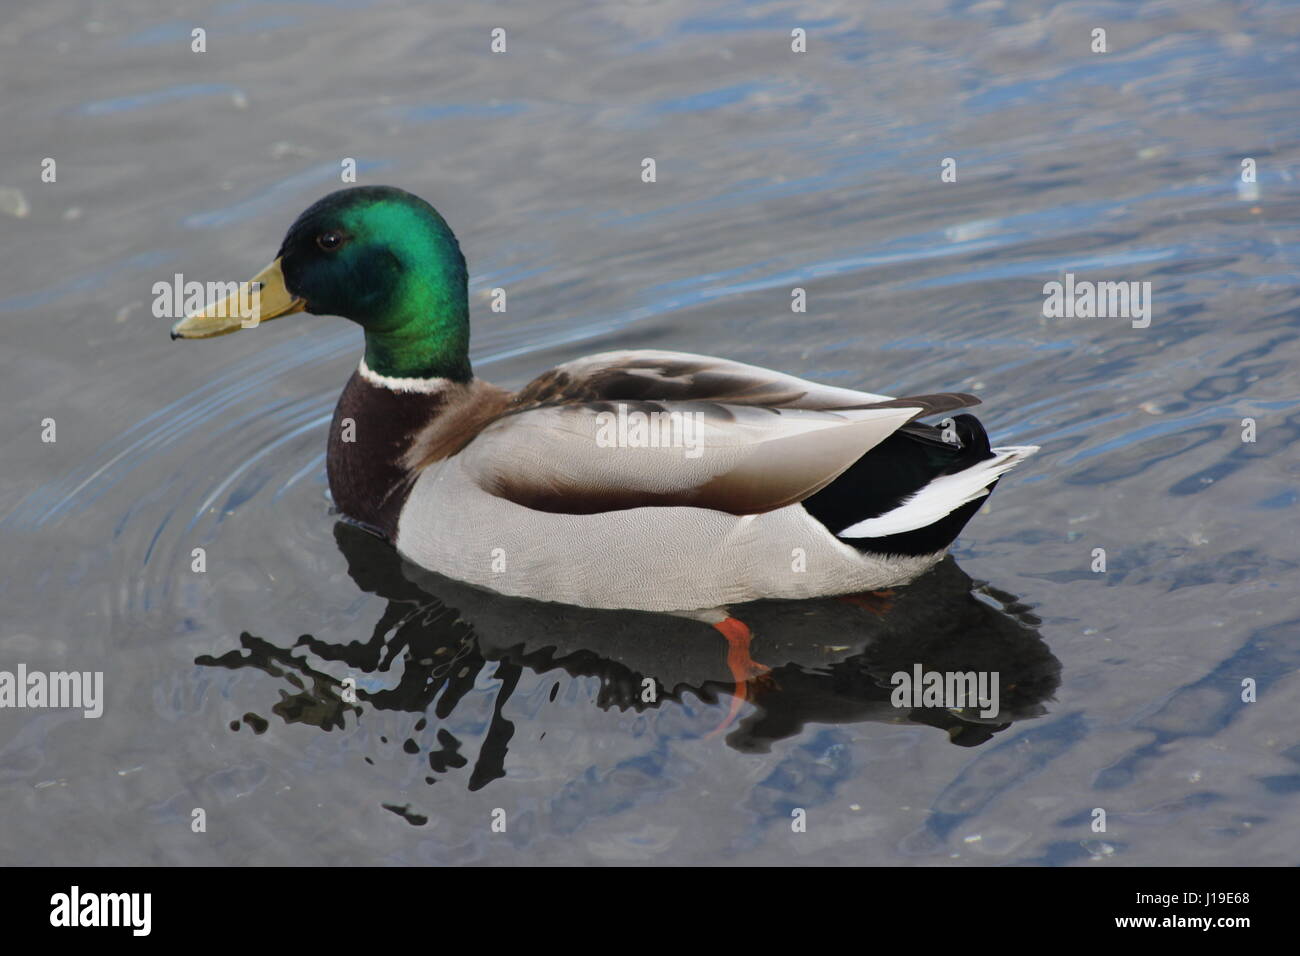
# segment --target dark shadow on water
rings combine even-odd
[[[670,706],[690,709],[677,737],[702,737],[721,721],[738,687],[727,666],[727,644],[715,629],[698,621],[653,613],[592,610],[505,597],[432,574],[403,560],[388,544],[351,525],[339,522],[334,533],[357,586],[389,602],[368,639],[337,643],[307,634],[284,646],[244,631],[237,648],[219,656],[200,655],[196,664],[234,669],[255,667],[285,683],[270,711],[287,723],[308,723],[327,731],[344,727],[348,712],[359,716],[365,707],[419,715],[404,749],[414,755],[426,749],[415,741],[432,721],[437,746],[427,749],[428,783],[468,767],[468,789],[476,790],[505,775],[506,758],[516,727],[502,712],[525,669],[600,679],[597,707],[640,712]],[[970,747],[984,743],[1013,722],[1042,715],[1060,680],[1060,663],[1034,629],[1039,622],[1014,596],[974,582],[950,557],[916,583],[897,592],[888,610],[873,610],[836,600],[755,602],[730,609],[753,630],[752,657],[772,671],[743,689],[752,707],[726,729],[726,744],[742,752],[766,752],[774,741],[797,736],[807,724],[849,724],[867,721],[922,724],[944,730],[954,744]],[[895,707],[891,674],[919,665],[927,672],[998,672],[1001,711],[993,719],[978,716],[979,705],[959,711],[942,707]],[[498,684],[493,712],[477,755],[462,753],[464,743],[442,726],[488,667]],[[355,689],[331,675],[325,662],[343,662],[357,675]],[[269,723],[252,712],[242,722],[260,734]]]

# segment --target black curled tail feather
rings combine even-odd
[[[896,508],[936,478],[960,472],[980,462],[995,457],[982,424],[971,414],[959,414],[934,425],[910,421],[861,457],[835,481],[803,502],[804,509],[836,535],[858,522],[883,515]],[[930,554],[947,548],[985,500],[981,498],[958,507],[941,520],[922,528],[878,538],[840,538],[862,552],[910,555]]]

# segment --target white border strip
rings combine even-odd
[[[404,377],[390,377],[379,374],[370,369],[362,356],[359,366],[359,372],[366,381],[373,385],[397,392],[431,394],[441,391],[451,383],[448,379],[441,377],[426,378]]]

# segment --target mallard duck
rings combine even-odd
[[[513,393],[474,377],[469,359],[467,268],[456,237],[435,208],[415,195],[393,187],[353,187],[332,193],[310,207],[291,225],[272,264],[254,278],[261,300],[251,317],[224,299],[175,323],[172,338],[207,338],[298,312],[346,317],[362,326],[365,354],[343,389],[329,429],[327,467],[330,494],[342,515],[391,541],[403,556],[429,570],[502,593],[582,606],[705,614],[754,599],[863,594],[907,584],[936,563],[1003,474],[1038,449],[1032,446],[992,448],[978,419],[962,413],[931,426],[917,420],[979,404],[973,395],[949,392],[900,398],[820,384],[764,368],[702,355],[656,350],[613,351],[579,358],[551,369]],[[714,626],[732,621],[723,610]]]

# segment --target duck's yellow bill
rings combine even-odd
[[[285,286],[280,260],[278,258],[247,283],[226,283],[225,295],[202,310],[189,315],[173,324],[171,338],[206,338],[228,334],[244,328],[253,328],[265,321],[305,310],[306,303],[288,292]]]

